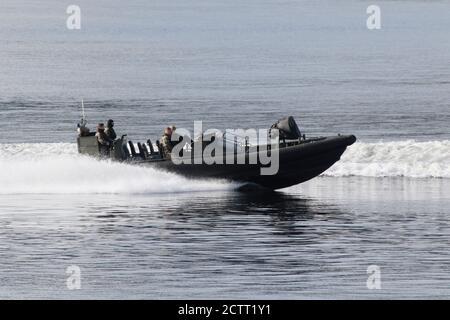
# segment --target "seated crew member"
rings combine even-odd
[[[110,155],[110,151],[113,140],[112,140],[106,135],[105,131],[105,127],[103,123],[99,123],[97,127],[97,131],[96,135],[99,146],[100,155],[103,157],[106,157]]]
[[[162,149],[161,151],[164,158],[168,158],[170,159],[173,146],[171,140],[172,135],[172,131],[171,127],[166,127],[168,128],[165,128],[163,136],[161,137],[160,144]]]
[[[114,127],[114,121],[111,119],[107,121],[106,130],[105,128],[105,133],[108,137],[108,138],[112,140],[116,140],[117,136],[113,127]]]

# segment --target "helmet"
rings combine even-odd
[[[108,128],[112,128],[114,125],[114,121],[111,119],[110,118],[107,122],[107,126]]]

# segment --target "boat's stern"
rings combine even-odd
[[[94,156],[92,157],[97,157],[100,155],[99,150],[98,142],[96,136],[94,135],[91,135],[87,136],[78,136],[77,140],[78,150],[79,153],[85,155]]]
[[[80,154],[91,156],[96,158],[101,157],[99,146],[97,138],[94,134],[83,136],[78,136],[77,140],[78,150]],[[120,138],[115,140],[110,151],[110,155],[109,156],[112,160],[116,160],[121,161],[125,160],[130,156],[126,152],[127,144],[127,140],[125,135]]]

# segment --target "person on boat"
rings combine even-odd
[[[170,128],[172,132],[171,135],[171,143],[172,149],[181,141],[181,137],[177,134],[176,130],[176,126],[175,125],[171,125]]]
[[[98,142],[100,154],[102,157],[106,157],[110,155],[111,145],[112,147],[113,140],[108,137],[105,132],[105,126],[103,123],[99,123],[97,127],[97,131],[96,136]]]
[[[172,128],[170,127],[166,127],[168,128],[165,128],[163,136],[161,138],[160,143],[162,150],[162,154],[164,158],[169,158],[170,160],[171,153],[173,146],[171,139],[172,135]]]
[[[114,127],[114,121],[111,119],[109,119],[106,126],[105,133],[108,137],[108,138],[112,140],[116,140],[117,136],[115,131],[113,127]]]

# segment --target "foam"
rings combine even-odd
[[[358,142],[348,148],[338,163],[323,174],[327,176],[335,176],[339,177],[346,176],[387,177],[435,178],[450,178],[450,141],[446,140],[440,141],[430,141],[420,142],[413,140],[405,140],[401,141],[383,142],[384,141],[370,143]]]
[[[151,193],[213,191],[236,189],[237,185],[222,180],[190,180],[174,174],[161,171],[150,167],[136,166],[108,161],[101,161],[78,154],[76,145],[68,143],[56,143],[54,144],[0,144],[0,194],[45,193],[56,194],[63,193]],[[356,176],[379,177],[442,178],[450,178],[450,140],[420,142],[413,140],[386,142],[358,142],[348,148],[340,161],[322,175],[334,177]]]
[[[136,166],[108,161],[101,161],[85,156],[78,155],[76,145],[72,144],[60,143],[56,144],[0,144],[0,194],[22,194],[34,193],[57,194],[102,193],[166,193],[228,190],[235,186],[225,181],[197,180],[190,180],[171,173],[160,171],[150,167]]]

